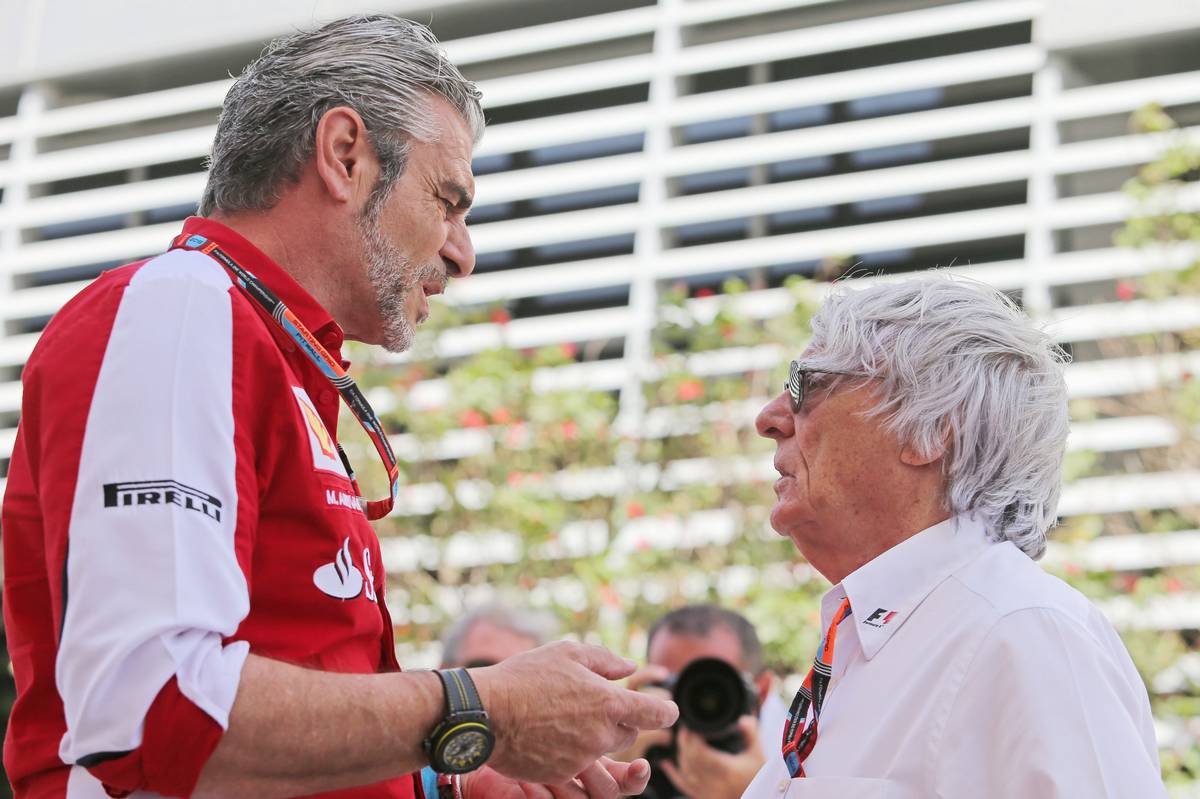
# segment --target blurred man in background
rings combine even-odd
[[[742,715],[736,722],[736,730],[716,731],[708,736],[689,728],[685,717],[673,729],[641,732],[635,745],[617,756],[622,757],[648,757],[655,772],[645,796],[660,799],[679,796],[694,799],[739,799],[768,756],[777,749],[787,711],[776,693],[774,675],[765,668],[761,643],[751,622],[736,612],[709,604],[698,604],[679,608],[664,615],[650,627],[647,645],[647,664],[629,679],[629,687],[668,694],[670,686],[677,686],[681,673],[705,659],[714,659],[730,666],[743,680],[753,714]],[[712,690],[728,694],[730,682],[711,683]],[[696,701],[725,701],[700,695]]]
[[[446,629],[442,637],[441,668],[463,667],[474,668],[494,665],[512,656],[536,648],[558,637],[558,629],[554,619],[549,613],[526,608],[518,609],[497,603],[492,603],[467,612]]]
[[[758,415],[757,431],[776,442],[773,525],[833,586],[822,600],[823,641],[790,710],[781,744],[745,794],[750,799],[796,796],[975,797],[979,799],[1057,799],[1164,796],[1153,721],[1145,687],[1112,625],[1084,596],[1038,567],[1057,508],[1069,422],[1063,352],[1003,294],[983,284],[936,276],[833,292],[813,318],[811,344],[791,366],[784,390]]]

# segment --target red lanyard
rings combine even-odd
[[[792,778],[806,776],[802,764],[816,744],[818,720],[831,676],[837,632],[840,623],[852,614],[849,599],[844,598],[838,608],[810,669],[795,697],[789,711],[782,742],[782,753]],[[807,727],[801,728],[811,706],[813,718]]]
[[[199,251],[212,257],[230,272],[236,282],[298,346],[334,386],[371,439],[385,466],[390,482],[390,496],[382,500],[368,501],[362,498],[353,470],[340,444],[337,449],[365,514],[369,520],[381,519],[391,512],[398,494],[399,482],[399,466],[379,418],[353,380],[290,309],[254,275],[242,267],[215,242],[200,235],[184,233],[174,238],[171,249],[180,248]]]

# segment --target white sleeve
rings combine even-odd
[[[935,788],[937,797],[985,799],[1076,799],[1080,797],[1125,797],[1143,799],[1165,796],[1146,690],[1115,632],[1102,618],[1087,627],[1056,611],[1034,607],[1007,615],[988,633],[962,679],[961,687],[936,748]]]
[[[59,752],[66,764],[135,749],[142,744],[143,718],[162,687],[174,676],[183,695],[225,728],[249,645],[241,641],[223,647],[222,638],[234,633],[249,609],[248,585],[234,553],[238,505],[232,395],[232,313],[229,278],[218,265],[199,253],[172,251],[143,265],[126,288],[114,321],[88,413],[70,518],[62,632],[56,665],[56,680],[68,727]]]

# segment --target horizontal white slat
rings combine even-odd
[[[536,53],[546,50],[565,48],[653,32],[657,23],[658,9],[655,5],[583,17],[446,41],[442,44],[451,62],[460,66]]]
[[[1200,373],[1200,351],[1159,356],[1155,358],[1141,357],[1124,358],[1071,364],[1065,373],[1070,396],[1077,398],[1120,396],[1154,390],[1164,384],[1169,385],[1181,379],[1183,375]]]
[[[206,180],[205,173],[193,173],[76,192],[30,198],[16,211],[8,211],[0,204],[0,226],[10,225],[26,228],[113,215],[198,202]]]
[[[563,114],[489,126],[474,153],[477,157],[529,150],[575,142],[597,140],[645,131],[649,105],[645,103],[633,103],[624,105]]]
[[[852,152],[911,142],[934,141],[992,131],[1000,131],[1028,126],[1033,112],[1030,98],[1020,97],[889,116],[884,119],[870,119],[816,126],[795,130],[675,147],[669,152],[666,173],[675,176],[833,154]]]
[[[12,253],[0,253],[0,272],[25,273],[109,261],[123,261],[165,250],[181,227],[178,222],[165,223],[28,244]]]
[[[1087,451],[1106,452],[1156,448],[1174,446],[1180,439],[1180,431],[1171,421],[1157,416],[1133,416],[1110,418],[1086,422],[1076,422],[1072,424],[1067,446],[1069,451]]]
[[[1025,45],[984,51],[972,54],[940,57],[898,64],[703,93],[679,98],[668,111],[670,120],[674,125],[685,125],[715,119],[729,118],[811,106],[888,93],[957,85],[1017,75],[1031,74],[1045,57],[1036,47]]]
[[[212,109],[215,116],[232,81],[228,79],[111,99],[92,101],[62,108],[47,110],[37,118],[35,134],[45,137],[130,123]],[[0,120],[0,144],[10,140],[15,128],[3,125],[10,120]]]
[[[447,286],[446,300],[453,305],[470,305],[560,292],[577,291],[627,284],[633,276],[637,261],[633,256],[619,256],[492,272],[452,282]]]
[[[1173,472],[1111,476],[1082,479],[1064,487],[1059,507],[1059,515],[1097,514],[1114,513],[1134,510],[1168,508],[1200,504],[1200,471],[1181,470]]]
[[[0,413],[14,412],[20,410],[21,396],[21,385],[18,381],[8,383],[0,383]]]
[[[1200,564],[1200,530],[1183,530],[1183,531],[1105,536],[1081,543],[1066,543],[1051,541],[1041,562],[1047,567],[1062,568],[1071,565],[1087,571],[1110,571],[1137,570],[1180,565]]]
[[[1047,320],[1047,329],[1059,342],[1074,342],[1135,335],[1149,332],[1184,331],[1200,327],[1200,303],[1190,297],[1176,297],[1156,301],[1139,300],[1060,309],[1052,312]]]
[[[814,178],[674,198],[666,203],[660,217],[662,225],[671,227],[723,219],[734,219],[789,210],[824,207],[873,199],[951,190],[1022,180],[1028,177],[1033,162],[1028,151],[1014,151]]]
[[[639,223],[640,209],[636,203],[566,212],[471,226],[472,240],[478,253],[502,252],[507,250],[575,241],[620,234],[633,233]]]
[[[644,54],[545,70],[479,82],[483,105],[487,109],[551,98],[648,82],[654,62],[652,55]]]
[[[1062,121],[1130,112],[1152,102],[1170,105],[1189,103],[1200,101],[1200,71],[1195,71],[1070,89],[1062,92],[1056,99],[1053,109],[1055,116]]]
[[[961,3],[762,35],[683,48],[675,70],[681,74],[692,74],[774,61],[794,57],[850,50],[876,45],[979,29],[1033,19],[1037,4],[1020,0],[977,0],[970,3]]]
[[[205,156],[210,152],[216,126],[209,126],[57,151],[38,156],[30,161],[18,173],[12,163],[0,162],[0,184],[14,178],[31,183],[47,182],[82,176],[123,170]]]
[[[1165,630],[1186,629],[1200,629],[1200,593],[1181,593],[1159,595],[1143,599],[1134,599],[1130,597],[1114,597],[1098,601],[1098,606],[1113,625],[1119,629]]]

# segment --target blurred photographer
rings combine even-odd
[[[647,647],[647,665],[629,677],[629,688],[675,697],[681,705],[681,717],[673,729],[640,733],[632,748],[613,755],[622,759],[645,757],[651,762],[652,778],[643,796],[652,799],[687,797],[694,799],[738,799],[764,763],[768,752],[778,750],[787,711],[773,689],[773,675],[763,667],[762,647],[752,624],[738,613],[709,604],[684,606],[661,617],[650,629]]]

